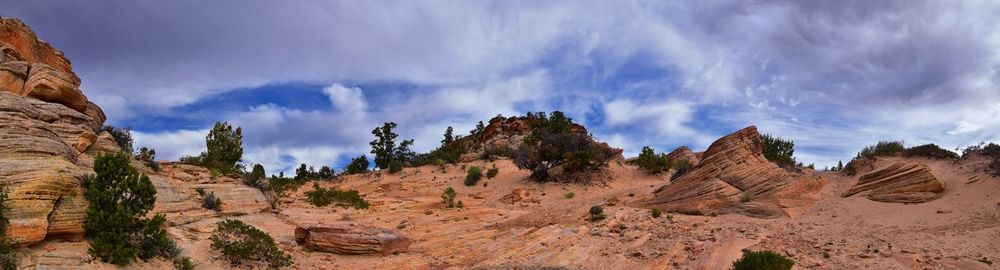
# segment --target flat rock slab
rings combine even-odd
[[[860,177],[857,184],[841,196],[847,197],[860,194],[874,201],[901,203],[916,203],[929,201],[937,198],[940,193],[944,191],[946,184],[934,176],[926,165],[917,163],[898,162],[894,164],[867,174]]]
[[[366,225],[351,221],[337,221],[297,227],[295,231],[295,238],[297,242],[311,249],[330,253],[354,255],[363,254],[380,254],[385,255],[406,252],[411,244],[409,239],[390,230]]]

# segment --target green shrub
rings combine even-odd
[[[455,202],[456,192],[453,188],[449,187],[445,189],[442,195],[442,201],[447,207],[448,208],[452,208],[455,206]]]
[[[654,219],[657,218],[659,218],[662,214],[662,210],[654,208],[654,209],[651,210],[651,214]]]
[[[603,212],[603,208],[599,206],[594,206],[589,209],[589,221],[597,221],[602,220],[606,218],[606,216]]]
[[[790,140],[784,140],[781,138],[776,136],[772,136],[768,134],[764,134],[760,136],[763,155],[770,161],[781,166],[791,166],[795,164],[793,156],[794,150],[794,143]]]
[[[149,168],[155,172],[160,172],[161,168],[159,163],[156,161],[149,161],[146,163]]]
[[[145,147],[141,147],[134,156],[137,160],[142,161],[148,162],[155,161],[156,152],[155,149],[153,149]]]
[[[9,189],[5,186],[0,186],[0,269],[7,270],[13,270],[17,269],[18,259],[14,253],[12,244],[7,232],[10,223],[7,217],[8,210],[7,203]]]
[[[390,174],[394,174],[399,172],[402,171],[403,166],[401,161],[395,160],[394,160],[389,163],[389,165],[388,170]]]
[[[270,189],[275,192],[276,196],[284,196],[288,192],[296,190],[302,186],[306,181],[304,180],[297,180],[290,178],[284,176],[283,171],[276,176],[272,175],[268,180],[268,184]]]
[[[684,175],[685,174],[693,167],[689,161],[685,160],[677,160],[673,162],[673,168],[675,169],[675,173],[671,176],[671,180],[674,180]]]
[[[347,167],[343,173],[343,174],[347,175],[354,174],[358,174],[367,172],[370,164],[366,156],[363,155],[356,158],[352,159],[351,163]]]
[[[215,126],[210,131],[206,137],[206,145],[207,151],[197,156],[186,156],[179,159],[183,163],[204,166],[208,168],[212,171],[224,174],[236,172],[238,168],[236,163],[242,160],[243,151],[242,144],[242,128],[238,127],[234,130],[232,126],[226,122],[216,122]]]
[[[222,209],[222,204],[221,199],[218,198],[214,193],[215,192],[212,192],[207,195],[203,196],[202,201],[202,207],[206,209],[215,210],[213,211],[220,212]]]
[[[217,223],[217,228],[210,238],[212,248],[221,252],[224,259],[228,261],[235,266],[254,261],[272,268],[278,268],[288,266],[292,264],[291,257],[283,252],[279,249],[271,236],[260,230],[239,220],[225,220]]]
[[[243,180],[244,184],[258,189],[264,191],[269,189],[268,184],[266,180],[266,172],[264,167],[260,164],[254,164],[252,170],[244,175]]]
[[[548,180],[550,169],[561,165],[565,172],[570,173],[599,169],[607,166],[608,162],[614,157],[615,151],[606,145],[598,143],[588,134],[574,129],[575,124],[561,112],[555,110],[550,117],[546,117],[545,113],[529,114],[527,118],[532,130],[531,134],[526,137],[514,155],[514,162],[520,169],[532,171],[531,177],[539,182]]]
[[[753,193],[752,193],[748,191],[744,191],[740,193],[740,202],[749,202],[753,200]]]
[[[156,190],[148,177],[129,165],[129,155],[123,151],[118,153],[100,154],[95,158],[94,164],[95,176],[86,183],[87,190],[84,194],[89,203],[84,222],[84,226],[90,245],[89,252],[103,261],[119,265],[127,265],[137,257],[145,260],[157,255],[162,256],[175,254],[176,247],[167,236],[163,226],[165,219],[161,214],[149,219],[142,218],[154,207]]]
[[[195,265],[191,260],[189,257],[181,257],[183,258],[178,258],[173,261],[173,265],[175,270],[193,270],[195,269]]]
[[[132,154],[134,151],[133,145],[134,141],[132,136],[130,127],[122,128],[117,128],[111,125],[107,125],[102,128],[102,131],[108,132],[112,137],[120,148],[128,154]]]
[[[762,269],[775,270],[785,270],[792,269],[795,262],[777,253],[770,251],[756,251],[744,250],[742,257],[733,263],[733,270],[758,270]]]
[[[915,156],[932,158],[939,159],[956,159],[959,157],[957,153],[941,148],[935,144],[926,144],[924,145],[916,146],[908,148],[903,151],[903,155],[907,157],[911,157]]]
[[[972,154],[978,154],[986,157],[989,159],[989,163],[987,165],[986,170],[992,172],[992,175],[995,176],[1000,177],[1000,145],[992,143],[987,144],[981,143],[980,145],[967,148],[963,151],[962,157],[965,158]]]
[[[862,149],[862,151],[858,153],[858,157],[863,157],[870,158],[878,156],[895,156],[900,154],[906,150],[902,141],[879,141],[876,145],[868,146]]]
[[[641,169],[651,174],[657,174],[669,170],[672,164],[671,160],[666,156],[668,155],[662,153],[658,155],[648,146],[644,146],[638,157],[630,163],[638,166]]]
[[[464,184],[467,186],[473,186],[477,184],[478,182],[482,177],[482,169],[476,166],[471,166],[467,171],[467,175]]]
[[[484,160],[494,161],[498,157],[513,157],[515,151],[506,145],[500,146],[499,147],[491,144],[485,147],[481,156],[481,159]]]
[[[488,179],[491,179],[497,176],[499,172],[499,170],[496,166],[495,163],[488,171],[487,169],[486,175]]]
[[[308,201],[315,206],[325,206],[334,203],[338,206],[345,207],[353,207],[357,209],[367,209],[370,205],[359,194],[357,190],[342,191],[335,188],[328,189],[320,187],[318,184],[314,183],[313,190],[305,192]]]
[[[422,154],[416,158],[413,165],[417,166],[421,166],[435,163],[439,160],[445,162],[454,164],[460,161],[461,156],[467,152],[465,145],[460,140],[462,136],[453,136],[453,128],[449,126],[444,135],[444,138],[441,142],[441,146],[426,154]]]
[[[575,197],[575,193],[573,192],[569,192],[564,195],[564,197],[567,199],[571,199]]]

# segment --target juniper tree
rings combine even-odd
[[[215,169],[222,173],[226,173],[231,172],[235,169],[236,163],[242,160],[243,151],[242,144],[242,128],[238,127],[234,130],[232,126],[226,122],[217,122],[206,138],[206,144],[207,150],[203,156],[203,162],[211,168]]]
[[[371,153],[375,156],[374,161],[376,166],[381,169],[387,169],[392,162],[396,161],[402,164],[406,162],[415,155],[409,148],[413,143],[413,140],[404,140],[397,146],[395,141],[399,136],[392,130],[398,126],[393,122],[387,122],[381,127],[376,128],[371,132],[377,138],[369,143],[372,147]]]
[[[351,163],[349,164],[343,174],[355,174],[367,172],[370,163],[366,156],[363,155],[356,158],[352,159]]]

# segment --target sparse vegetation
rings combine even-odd
[[[651,209],[651,215],[654,219],[659,218],[662,214],[662,210],[655,208],[653,209]]]
[[[134,156],[137,160],[147,162],[154,161],[155,159],[156,153],[155,149],[153,149],[145,147],[141,147]]]
[[[333,203],[342,207],[353,207],[357,209],[366,209],[370,207],[369,203],[364,200],[356,190],[342,191],[335,188],[325,189],[314,183],[312,191],[305,192],[308,201],[313,205],[322,207]]]
[[[108,132],[112,137],[121,150],[131,155],[134,151],[133,145],[134,141],[132,136],[130,127],[123,128],[119,128],[109,125],[107,125],[102,128],[102,131]]]
[[[671,180],[674,180],[682,176],[688,172],[692,167],[691,163],[689,161],[685,160],[677,160],[673,162],[673,168],[675,169],[675,173],[671,176]]]
[[[924,145],[916,146],[908,148],[903,151],[903,155],[907,157],[913,157],[915,156],[932,158],[939,159],[956,159],[959,157],[957,153],[941,148],[935,144],[926,144]]]
[[[272,237],[266,233],[250,225],[238,220],[225,220],[217,223],[217,228],[210,238],[212,248],[221,252],[223,258],[235,266],[240,265],[254,261],[270,268],[278,268],[288,266],[292,264],[291,257],[280,250],[275,243]]]
[[[456,191],[451,187],[447,187],[442,194],[442,202],[448,207],[446,208],[451,208],[455,207],[455,203]]]
[[[785,270],[792,269],[795,262],[777,253],[770,251],[757,251],[743,250],[743,256],[733,263],[733,270],[758,270],[762,269],[775,270]]]
[[[760,135],[763,155],[770,161],[781,166],[791,166],[795,164],[795,161],[793,157],[794,151],[794,142],[790,140],[785,140],[779,137],[766,134]]]
[[[596,142],[586,133],[574,131],[574,123],[561,112],[555,110],[549,118],[544,112],[528,115],[529,124],[532,128],[532,133],[526,137],[514,156],[514,162],[520,169],[532,171],[532,178],[539,181],[544,181],[548,180],[550,169],[560,165],[566,173],[570,173],[588,170],[594,170],[605,167],[614,154],[611,148]]]
[[[575,197],[575,193],[573,192],[569,192],[564,195],[564,197],[567,199],[571,199]]]
[[[413,165],[418,166],[430,164],[434,163],[438,160],[449,163],[454,164],[458,162],[462,155],[466,153],[466,146],[459,141],[462,137],[453,135],[453,128],[449,126],[444,134],[444,138],[441,142],[441,146],[434,150],[426,154],[419,155],[415,160]]]
[[[181,257],[183,258],[178,258],[173,261],[173,265],[175,270],[193,270],[195,269],[195,265],[189,257]]]
[[[740,193],[740,202],[748,202],[752,201],[754,197],[752,193],[748,191],[744,191]]]
[[[207,151],[197,156],[187,156],[181,158],[181,162],[196,165],[205,166],[215,173],[224,174],[236,172],[238,168],[236,163],[242,160],[243,151],[242,144],[242,128],[238,127],[234,130],[232,126],[226,122],[216,122],[215,126],[210,131],[206,137],[206,143]]]
[[[993,266],[993,261],[986,257],[983,257],[977,260],[978,261],[987,265]]]
[[[266,172],[264,167],[260,164],[254,164],[251,171],[243,176],[243,180],[246,185],[256,188],[263,191],[269,189],[268,184],[266,180]]]
[[[603,212],[603,208],[599,206],[594,206],[589,209],[589,216],[588,220],[594,222],[592,221],[597,221],[602,220],[606,218],[606,216]]]
[[[100,154],[95,158],[94,164],[95,176],[88,180],[82,181],[86,189],[85,196],[89,203],[84,222],[84,228],[90,244],[89,252],[103,261],[118,265],[126,265],[138,258],[146,260],[156,256],[175,258],[179,251],[172,239],[169,239],[164,229],[165,217],[159,214],[150,219],[142,218],[154,207],[156,190],[147,176],[139,172],[129,164],[129,155],[123,151],[118,153]]]
[[[10,239],[6,232],[10,223],[7,217],[8,210],[7,203],[9,189],[5,186],[0,185],[0,269],[7,270],[12,270],[17,269],[18,259],[13,252],[13,247]]]
[[[301,180],[297,180],[290,178],[284,176],[283,172],[279,172],[279,175],[272,175],[268,180],[269,185],[270,189],[274,191],[277,196],[284,196],[288,191],[296,190],[303,185],[307,181]]]
[[[486,175],[488,179],[491,179],[497,176],[499,172],[499,170],[496,166],[494,163],[491,169],[487,170]]]
[[[467,175],[464,184],[467,186],[473,186],[477,184],[478,182],[482,177],[483,173],[481,168],[476,166],[471,166],[467,171]]]
[[[656,154],[653,149],[646,145],[641,151],[638,157],[632,161],[632,164],[637,165],[641,169],[651,174],[657,174],[671,169],[672,163],[665,153]]]
[[[972,154],[978,154],[983,156],[989,159],[989,163],[987,165],[986,170],[992,172],[992,176],[1000,176],[1000,145],[992,143],[986,144],[982,143],[979,145],[970,147],[965,149],[962,156],[963,158],[967,158]]]
[[[369,143],[372,148],[371,152],[374,156],[375,165],[380,169],[389,169],[391,173],[397,167],[396,173],[401,169],[405,162],[410,160],[416,155],[408,148],[413,144],[413,140],[404,140],[397,146],[395,141],[399,134],[394,133],[393,129],[397,127],[397,124],[393,122],[387,122],[381,127],[377,127],[371,132],[377,138]],[[396,164],[393,164],[395,160]]]
[[[222,201],[214,193],[213,191],[202,197],[202,208],[212,210],[219,212],[222,210]]]
[[[874,145],[868,146],[862,149],[862,151],[858,153],[858,157],[863,157],[870,158],[878,156],[894,156],[899,155],[906,150],[904,146],[902,141],[881,141]]]
[[[343,173],[343,174],[347,175],[354,174],[358,174],[367,172],[370,164],[369,161],[365,155],[362,155],[358,157],[353,159],[347,167]]]
[[[399,172],[402,171],[403,167],[402,161],[394,160],[390,162],[389,165],[388,169],[389,173],[394,174]]]

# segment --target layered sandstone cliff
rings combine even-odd
[[[805,175],[789,172],[768,161],[762,154],[760,136],[755,127],[751,126],[735,132],[719,139],[710,146],[699,163],[688,172],[671,183],[656,191],[654,197],[641,203],[643,207],[656,208],[668,211],[702,215],[716,213],[734,212],[757,217],[777,217],[789,215],[792,210],[811,204],[815,201],[816,193],[825,183],[825,179],[805,177]]]
[[[841,196],[846,197],[857,195],[862,195],[874,201],[906,203],[913,203],[924,202],[936,199],[945,188],[945,183],[937,178],[926,165],[913,162],[898,162],[862,176],[855,185]]]

